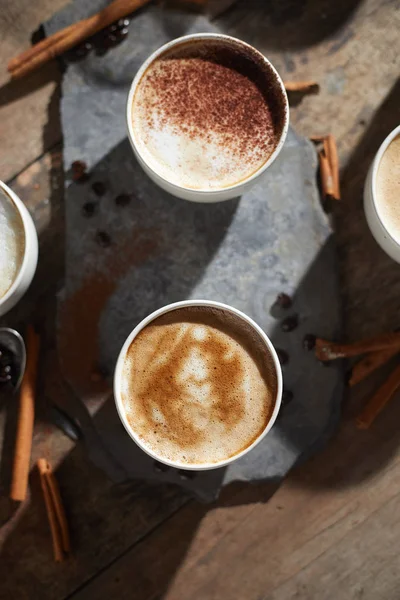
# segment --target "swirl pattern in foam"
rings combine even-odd
[[[282,92],[276,81],[276,76],[257,52],[231,40],[219,41],[201,40],[179,44],[161,55],[146,70],[139,83],[133,100],[132,121],[136,144],[144,158],[154,171],[170,182],[182,187],[209,191],[229,187],[239,183],[254,174],[268,159],[275,149],[282,131],[284,122]]]
[[[216,463],[234,456],[252,444],[264,430],[272,415],[277,389],[277,380],[273,361],[263,341],[251,326],[238,317],[221,309],[201,307],[188,307],[174,310],[158,318],[143,329],[133,341],[125,358],[121,381],[121,395],[128,422],[143,444],[162,458],[184,464]]]
[[[10,288],[15,280],[22,264],[25,248],[25,238],[23,222],[17,209],[10,198],[0,189],[0,299],[4,296]]]

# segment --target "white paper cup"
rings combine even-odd
[[[38,260],[38,241],[36,229],[31,216],[24,204],[19,198],[7,185],[0,181],[0,189],[7,195],[18,211],[23,223],[25,242],[25,250],[21,266],[17,275],[13,283],[7,292],[0,299],[0,316],[6,314],[21,298],[29,287],[35,273]]]
[[[381,145],[370,167],[366,180],[364,188],[364,207],[367,221],[370,229],[375,239],[380,246],[393,260],[400,263],[400,238],[396,239],[388,230],[386,226],[376,202],[376,182],[378,169],[382,158],[386,150],[393,139],[400,135],[400,124],[388,135]]]
[[[191,300],[173,303],[155,311],[140,322],[127,338],[120,352],[116,365],[114,376],[114,396],[117,410],[120,418],[126,430],[132,439],[143,451],[156,460],[172,467],[189,470],[208,470],[225,466],[242,457],[253,449],[267,434],[271,429],[276,419],[280,409],[283,384],[280,363],[273,345],[266,334],[252,319],[242,312],[230,306],[219,302],[204,300]],[[123,368],[126,355],[132,343],[141,330],[154,320],[164,314],[177,309],[187,307],[210,307],[223,310],[234,314],[252,327],[265,344],[275,368],[277,384],[277,390],[273,412],[270,419],[262,432],[254,442],[242,451],[227,459],[217,462],[210,463],[188,464],[166,459],[156,453],[146,445],[131,426],[128,421],[122,399],[121,388],[121,381]]]
[[[137,73],[132,83],[128,97],[127,106],[127,115],[128,136],[137,160],[149,177],[160,187],[175,196],[186,200],[205,203],[225,200],[240,196],[249,189],[275,160],[279,154],[285,141],[289,124],[289,106],[284,85],[278,73],[271,63],[256,49],[242,41],[226,35],[211,33],[200,33],[180,37],[164,45],[152,54],[143,64]],[[166,51],[182,43],[186,44],[193,40],[213,40],[232,41],[246,50],[251,49],[260,59],[264,63],[268,73],[273,75],[276,83],[282,93],[284,121],[280,137],[275,149],[268,159],[257,171],[247,178],[234,185],[215,190],[209,190],[193,189],[179,186],[163,177],[151,166],[143,155],[137,142],[132,122],[132,108],[134,96],[142,77],[153,61]]]

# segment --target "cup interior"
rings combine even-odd
[[[387,228],[383,217],[376,200],[377,198],[377,176],[380,164],[383,156],[391,142],[397,137],[400,136],[400,124],[384,139],[375,157],[372,167],[372,175],[371,180],[373,205],[379,220],[383,228],[387,234],[396,244],[400,246],[400,237],[394,236]]]
[[[126,114],[127,118],[128,134],[133,148],[138,158],[155,177],[163,181],[169,186],[178,190],[185,190],[206,197],[220,191],[233,193],[237,187],[239,196],[241,187],[257,177],[270,166],[278,155],[285,141],[289,124],[289,106],[284,85],[277,71],[264,55],[254,48],[241,40],[223,34],[201,33],[180,37],[164,45],[156,51],[145,61],[133,80],[128,97]],[[250,175],[231,185],[223,186],[213,189],[189,188],[179,185],[167,179],[146,159],[137,140],[132,119],[132,110],[136,91],[146,71],[155,60],[180,45],[188,45],[192,42],[200,42],[222,42],[228,46],[233,45],[237,48],[243,48],[244,52],[249,52],[257,58],[260,70],[264,68],[276,88],[282,103],[279,107],[280,114],[279,136],[275,148],[263,164]]]
[[[22,222],[24,235],[24,253],[22,261],[16,277],[15,278],[12,284],[5,294],[0,299],[0,306],[6,302],[15,292],[15,291],[19,286],[23,278],[29,259],[28,254],[28,250],[30,238],[30,233],[27,225],[25,213],[26,209],[22,202],[18,197],[7,185],[0,181],[0,191],[5,195],[15,208]]]
[[[154,459],[169,466],[186,470],[207,470],[222,467],[238,459],[250,451],[263,439],[273,426],[279,412],[283,386],[281,369],[279,359],[271,342],[263,330],[249,317],[237,309],[222,303],[205,300],[193,300],[173,303],[154,312],[144,319],[131,333],[126,340],[118,357],[114,374],[114,396],[118,414],[128,434],[142,450]],[[274,407],[269,420],[260,435],[248,446],[240,452],[226,459],[217,462],[207,463],[186,463],[169,460],[157,454],[142,441],[131,426],[127,418],[122,398],[121,385],[122,373],[127,352],[139,332],[154,320],[167,313],[184,307],[209,307],[229,312],[243,320],[253,328],[266,347],[273,363],[277,386]]]

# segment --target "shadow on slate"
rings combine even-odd
[[[299,460],[306,458],[327,440],[338,420],[343,389],[342,366],[323,367],[301,347],[304,335],[313,331],[332,339],[341,333],[341,313],[334,244],[328,221],[321,208],[316,185],[316,153],[311,143],[290,131],[280,157],[250,192],[239,199],[208,205],[191,203],[173,198],[152,183],[137,164],[125,135],[124,110],[129,83],[146,55],[172,36],[213,29],[203,17],[184,16],[154,7],[141,12],[132,20],[128,40],[102,58],[92,56],[67,68],[63,83],[62,118],[64,133],[64,160],[67,173],[66,206],[67,239],[65,288],[59,302],[59,351],[64,375],[79,400],[71,406],[71,415],[80,421],[90,456],[116,481],[138,478],[179,484],[203,501],[212,501],[222,486],[234,481],[280,481]],[[293,400],[285,407],[275,427],[253,451],[225,469],[202,472],[189,479],[173,469],[159,471],[150,458],[134,445],[119,421],[112,399],[99,401],[93,411],[93,399],[101,388],[90,376],[96,364],[101,373],[112,374],[118,352],[126,336],[143,317],[164,304],[189,298],[205,298],[229,303],[253,317],[270,336],[275,346],[288,352],[289,362],[283,367],[285,387],[293,392]],[[89,7],[73,3],[46,27],[48,33],[100,8],[101,2],[91,2]],[[68,168],[73,160],[84,159],[90,169],[90,179],[81,185],[68,180]],[[277,318],[269,311],[280,291],[293,296],[293,306]],[[280,319],[296,314],[300,325],[290,333],[283,333]],[[83,205],[89,201],[95,208],[90,218],[83,216]],[[106,184],[101,196],[91,188],[95,181]],[[99,232],[107,233],[107,243],[99,245]],[[122,205],[115,200],[123,193],[130,197]],[[85,405],[96,415],[91,420]]]

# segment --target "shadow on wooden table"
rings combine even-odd
[[[50,536],[36,470],[32,471],[29,501],[1,532],[3,540],[0,568],[1,581],[0,598],[19,597],[39,597],[46,600],[68,597],[83,598],[95,597],[102,598],[127,597],[137,599],[162,598],[178,576],[181,563],[200,560],[200,565],[207,562],[208,548],[223,542],[224,532],[241,523],[257,504],[267,502],[280,484],[273,479],[261,485],[232,484],[222,492],[220,499],[209,506],[188,500],[186,493],[172,486],[152,486],[137,481],[116,485],[89,461],[81,444],[74,448],[67,438],[57,435],[46,420],[46,399],[68,409],[72,400],[67,393],[56,364],[55,325],[55,297],[46,297],[35,311],[41,330],[45,353],[41,362],[46,381],[39,388],[38,423],[34,446],[34,459],[42,455],[54,463],[55,457],[64,457],[56,470],[68,515],[74,555],[61,566],[53,564]],[[295,294],[310,295],[310,307],[314,306],[320,296],[311,292],[315,289],[315,278],[327,262],[317,260]],[[276,425],[286,436],[293,436],[292,428],[285,429],[288,422],[283,419]],[[209,516],[216,512],[224,525],[221,532]],[[271,337],[274,342],[281,345],[283,333],[278,327]],[[296,406],[291,406],[292,416],[296,419]],[[294,353],[290,360],[297,361]],[[297,444],[294,436],[291,443]]]
[[[40,387],[38,413],[39,423],[34,452],[49,457],[66,456],[56,470],[70,522],[74,554],[62,567],[53,563],[49,531],[36,472],[32,471],[29,503],[0,531],[3,543],[0,566],[1,586],[0,597],[56,599],[67,597],[83,600],[90,598],[131,598],[135,600],[163,598],[179,574],[179,565],[195,563],[200,570],[207,566],[207,548],[224,541],[218,526],[219,518],[229,530],[245,519],[255,504],[268,501],[278,486],[274,481],[253,487],[243,484],[232,485],[223,491],[217,503],[207,507],[190,501],[184,493],[173,487],[149,486],[136,481],[126,485],[115,485],[89,462],[81,445],[74,448],[68,438],[57,436],[46,418],[46,391]],[[358,307],[346,306],[347,312],[357,312],[350,334],[358,335],[391,327],[397,318],[399,269],[379,250],[369,233],[362,212],[362,186],[371,158],[384,137],[396,124],[393,109],[398,105],[399,89],[397,85],[376,116],[353,156],[343,176],[343,204],[334,211],[343,248],[349,248],[351,269],[341,275],[351,298],[365,298]],[[330,488],[364,483],[387,466],[398,451],[400,407],[392,403],[370,432],[358,432],[352,424],[358,398],[345,411],[345,418],[339,433],[322,454],[296,470],[291,478],[295,485]],[[53,274],[52,286],[44,281],[45,273],[40,271],[38,281],[16,314],[20,320],[32,307],[32,298],[36,299],[35,313],[46,341],[45,369],[53,370],[55,353],[55,312],[54,294],[60,274],[58,265]],[[373,300],[368,293],[372,281],[374,286],[387,290],[384,311],[379,297]],[[63,403],[61,379],[55,369],[53,375],[60,385],[51,393],[51,401]],[[38,296],[38,286],[43,283],[44,297]],[[220,517],[208,520],[208,515],[214,512]],[[232,506],[240,506],[240,511],[229,511]],[[194,540],[197,554],[193,555]]]
[[[350,20],[362,0],[341,0],[334,2],[327,0],[270,0],[266,2],[262,0],[242,0],[235,4],[235,9],[226,13],[220,19],[222,26],[228,25],[234,29],[233,34],[257,46],[286,51],[309,47],[318,43],[330,36],[333,42],[331,51],[334,52],[352,36],[352,32],[345,26]]]
[[[341,272],[342,288],[345,292],[345,311],[347,318],[347,339],[353,340],[384,331],[392,330],[400,325],[399,303],[400,291],[400,266],[387,256],[374,240],[366,222],[363,207],[363,188],[367,173],[374,156],[384,138],[399,124],[400,78],[373,117],[341,176],[343,201],[334,206],[337,236],[343,254],[341,264],[346,266]],[[390,402],[368,431],[361,431],[355,428],[355,417],[393,367],[393,361],[354,388],[345,403],[342,423],[335,440],[329,444],[323,454],[294,472],[292,476],[301,485],[331,488],[359,485],[390,466],[397,457],[400,447],[400,413],[399,394]]]

